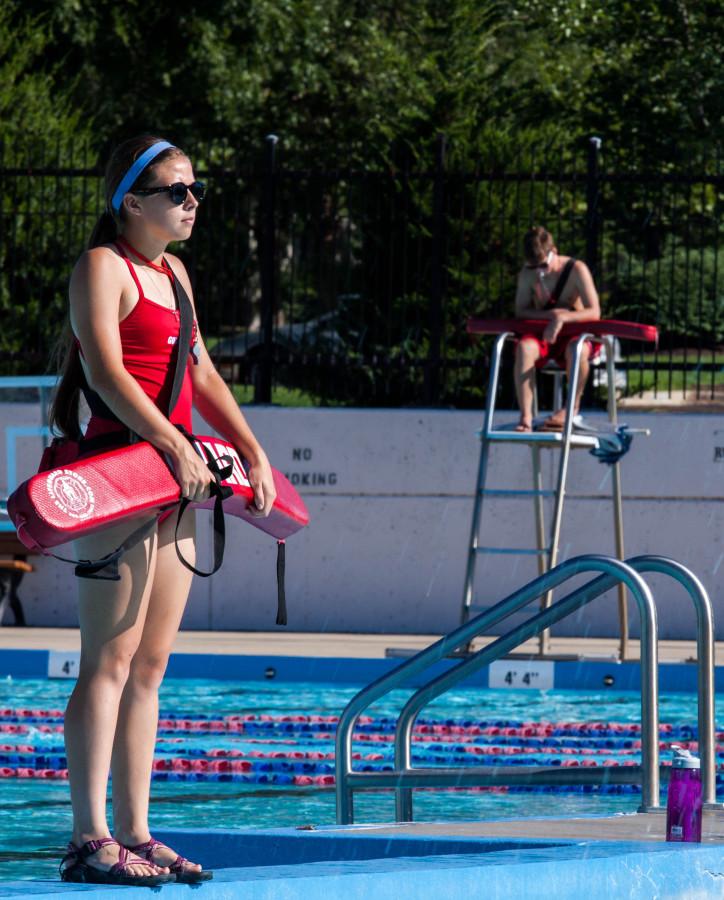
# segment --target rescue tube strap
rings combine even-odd
[[[278,592],[277,601],[278,601],[276,623],[278,625],[287,626],[287,614],[285,592],[285,540],[277,540],[277,588]]]
[[[546,304],[545,309],[551,309],[555,307],[560,298],[571,273],[576,262],[576,258],[570,258],[566,263],[560,274],[549,300]]]
[[[225,522],[223,506],[223,500],[233,493],[230,487],[221,484],[222,480],[230,477],[233,469],[233,459],[226,454],[216,459],[204,444],[200,442],[196,445],[201,447],[206,457],[207,464],[215,479],[210,486],[210,493],[214,497],[213,518],[214,546],[214,560],[212,569],[207,572],[200,570],[186,560],[181,552],[178,542],[178,533],[182,517],[191,502],[186,498],[182,499],[179,509],[175,532],[175,545],[177,556],[181,563],[192,572],[202,577],[208,577],[218,571],[223,561],[225,546]],[[179,428],[190,441],[194,441],[193,435],[189,435],[184,428]]]

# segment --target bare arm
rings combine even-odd
[[[276,495],[271,468],[265,453],[247,422],[230,390],[215,368],[199,333],[198,340],[199,355],[197,364],[190,367],[194,405],[207,423],[223,437],[235,446],[242,456],[249,464],[248,478],[254,490],[256,507],[266,516],[270,512]],[[171,261],[176,275],[182,283],[190,298],[192,297],[192,288],[185,269],[178,259],[167,254],[167,258]]]
[[[557,308],[550,310],[550,321],[543,334],[543,339],[552,342],[556,340],[561,330],[566,323],[577,322],[596,321],[600,319],[600,305],[598,295],[589,270],[585,263],[577,261],[573,269],[572,275],[575,293],[577,296],[575,309]]]
[[[515,313],[517,318],[523,318],[554,321],[560,323],[599,320],[601,316],[599,298],[589,268],[581,261],[576,261],[571,276],[574,287],[574,293],[579,298],[582,308],[568,309],[557,307],[550,309],[539,309],[533,305],[533,290],[535,275],[525,269],[519,272],[515,303]]]
[[[532,270],[522,269],[519,274],[518,277],[515,301],[515,316],[519,318],[535,320],[549,320],[553,318],[553,310],[536,308],[533,302],[533,288],[535,281],[535,274]]]
[[[70,284],[70,311],[72,328],[82,347],[84,367],[90,387],[97,392],[113,413],[133,431],[170,456],[184,497],[197,500],[206,498],[212,476],[188,442],[158,409],[123,365],[119,320],[124,283],[123,272],[114,254],[105,248],[97,248],[82,255],[73,272]]]
[[[583,309],[561,310],[565,315],[564,322],[589,321],[596,321],[601,318],[601,314],[599,297],[590,272],[586,264],[579,260],[575,264],[572,274],[577,293],[582,305]]]

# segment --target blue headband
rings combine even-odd
[[[175,146],[165,141],[158,141],[152,145],[136,159],[120,182],[114,193],[111,201],[111,205],[114,212],[118,213],[124,196],[132,186],[140,174],[150,163],[153,159],[166,149],[173,148]]]

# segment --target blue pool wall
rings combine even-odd
[[[465,900],[485,894],[486,900],[532,900],[555,897],[559,900],[608,900],[612,897],[672,897],[720,898],[724,874],[724,850],[716,845],[675,845],[649,842],[545,840],[540,839],[470,838],[365,834],[364,828],[323,829],[316,833],[291,829],[223,831],[162,831],[156,836],[216,869],[214,880],[194,889],[197,900],[327,900],[339,897],[354,900],[418,900],[422,897],[437,900]],[[28,881],[0,883],[0,897],[54,899],[62,894],[112,900],[149,897],[148,888],[120,888]],[[166,900],[190,897],[188,886],[169,883],[159,891]]]
[[[218,680],[344,683],[354,685],[363,685],[391,671],[404,661],[398,658],[376,659],[334,657],[330,658],[216,654],[171,654],[166,678],[206,678]],[[553,688],[587,690],[640,690],[640,664],[634,661],[628,662],[582,660],[553,662]],[[0,649],[0,677],[29,678],[48,678],[50,653],[46,650],[26,650]],[[697,694],[697,666],[693,663],[661,663],[659,667],[659,688],[661,692],[683,692]],[[445,672],[457,662],[444,660],[429,668],[419,676],[406,682],[410,687],[429,681],[430,675]],[[462,682],[462,686],[488,688],[488,667],[483,667],[477,674]],[[715,672],[715,691],[724,691],[724,667],[716,667]]]

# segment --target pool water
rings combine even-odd
[[[322,720],[338,715],[359,688],[348,686],[262,682],[228,682],[168,679],[161,688],[161,718],[151,803],[151,827],[238,828],[334,824],[335,818],[335,789],[328,783],[333,767],[333,725]],[[422,714],[428,732],[413,746],[420,759],[444,764],[453,757],[469,764],[493,763],[496,758],[476,754],[501,753],[500,762],[538,762],[538,754],[566,754],[548,760],[575,760],[578,765],[606,759],[639,761],[635,730],[625,727],[640,722],[640,695],[612,689],[602,692],[458,689],[433,702]],[[56,879],[58,862],[71,830],[71,811],[67,780],[11,777],[0,779],[0,810],[5,827],[0,833],[0,877],[4,879]],[[635,811],[640,797],[635,793],[584,793],[579,789],[571,792],[415,791],[415,820],[461,820],[523,816],[608,814]],[[73,685],[71,681],[9,679],[0,683],[0,724],[22,721],[8,711],[36,710],[36,716],[26,716],[20,733],[0,733],[8,767],[24,754],[51,769],[63,768],[61,723],[51,711],[62,710]],[[400,710],[410,692],[399,689],[367,711],[372,718],[352,745],[361,758],[359,765],[382,766],[391,760],[390,723],[385,720]],[[360,793],[355,800],[357,822],[390,821],[395,818],[392,793]],[[694,726],[696,717],[695,699],[682,693],[660,697],[660,721],[676,726]],[[548,725],[545,738],[521,737],[520,723],[618,723],[618,732],[592,729],[585,740]],[[201,716],[217,724],[229,716],[242,723],[235,731],[212,730]],[[218,765],[221,760],[222,774],[192,767]],[[231,761],[242,774],[229,773]],[[7,748],[22,750],[14,757]]]

